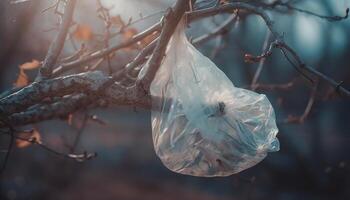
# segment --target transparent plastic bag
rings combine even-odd
[[[267,153],[279,150],[279,143],[276,135],[278,131],[275,120],[274,110],[265,95],[255,93],[251,91],[235,87],[223,72],[210,60],[193,47],[186,37],[183,19],[179,24],[168,45],[165,57],[151,85],[150,91],[152,96],[152,126],[154,147],[157,154],[165,166],[175,172],[188,175],[209,177],[214,176],[226,176],[239,172],[255,165],[266,157]]]

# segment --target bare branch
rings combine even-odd
[[[303,9],[298,8],[291,5],[290,2],[284,2],[281,0],[277,0],[269,4],[264,3],[260,4],[265,6],[263,7],[267,7],[274,8],[277,6],[281,6],[286,8],[290,10],[296,11],[302,13],[316,17],[327,20],[331,22],[344,20],[348,18],[349,13],[349,9],[348,7],[345,11],[345,15],[343,16],[331,16],[321,15],[317,13],[313,12]]]
[[[108,78],[101,72],[95,71],[97,72],[89,72],[73,75],[52,79],[32,83],[32,84],[0,100],[0,113],[5,114],[15,113],[24,109],[29,106],[39,102],[46,98],[58,96],[62,96],[70,94],[80,90],[81,92],[88,91],[97,91],[101,86]]]
[[[65,158],[72,159],[76,161],[81,162],[94,158],[98,155],[95,153],[89,153],[85,152],[81,154],[76,154],[70,153],[66,154],[66,153],[59,152],[53,149],[42,142],[33,137],[34,138],[26,138],[19,136],[15,134],[12,134],[11,137],[17,140],[20,140],[28,142],[34,145],[36,145],[45,150],[49,152]],[[10,134],[12,133],[6,132],[2,132],[2,134]],[[16,131],[19,132],[21,131]]]
[[[72,18],[73,16],[76,3],[76,0],[68,0],[66,4],[65,11],[62,22],[60,26],[59,31],[56,37],[51,44],[43,64],[39,71],[39,73],[37,79],[38,80],[49,78],[50,78],[53,66],[55,65],[58,58],[64,45],[67,34],[72,22]]]
[[[317,91],[318,85],[318,80],[317,82],[314,87],[313,87],[311,92],[310,95],[308,102],[302,115],[298,117],[292,116],[290,116],[283,122],[288,123],[304,123],[307,118],[310,114],[315,102],[316,98]]]
[[[311,78],[306,75],[310,74],[329,84],[329,85],[333,87],[338,94],[343,97],[350,98],[350,91],[345,88],[342,86],[342,82],[337,82],[331,78],[324,74],[304,64],[304,63],[296,52],[284,42],[276,40],[270,44],[270,48],[259,56],[254,56],[247,54],[246,55],[246,59],[252,62],[259,62],[260,60],[265,58],[271,55],[272,53],[273,48],[277,48],[281,50],[283,54],[292,65],[295,66],[298,71],[299,72],[308,79],[312,82],[314,82]],[[293,58],[293,60],[297,63],[295,63],[289,58],[287,53],[289,53]]]
[[[265,62],[265,58],[263,58],[259,61],[259,65],[256,71],[252,80],[251,86],[252,90],[255,90],[256,88],[257,83],[263,69]],[[267,31],[266,36],[263,46],[263,51],[268,48],[269,41],[271,36],[271,34],[272,33],[268,32]]]
[[[275,30],[273,21],[270,18],[264,10],[260,7],[255,6],[247,3],[237,2],[232,2],[234,3],[230,3],[215,7],[204,9],[186,13],[188,15],[188,19],[192,21],[198,19],[215,15],[220,14],[227,12],[231,12],[237,9],[240,10],[245,10],[249,12],[250,13],[255,14],[261,17],[265,22],[267,26],[270,30],[275,39],[282,39],[282,35],[281,35]]]
[[[191,41],[197,45],[201,45],[201,44],[206,42],[211,39],[223,34],[227,33],[229,31],[231,24],[237,20],[237,13],[230,15],[222,24],[209,33],[203,35],[199,37],[194,40]]]
[[[161,29],[160,23],[156,23],[146,30],[135,35],[130,39],[125,41],[120,44],[103,49],[93,53],[90,55],[77,60],[69,63],[66,63],[62,64],[56,68],[53,72],[53,76],[55,76],[55,77],[76,67],[81,66],[87,63],[96,59],[102,58],[120,49],[125,48],[136,43],[151,34]]]
[[[185,12],[189,7],[189,0],[178,0],[175,5],[173,9],[169,9],[167,13],[164,18],[164,25],[160,37],[151,57],[148,63],[147,70],[144,76],[141,80],[138,80],[137,84],[138,88],[144,91],[148,91],[150,85],[153,80],[158,69],[159,68],[164,56],[167,45],[178,23],[182,17]]]
[[[306,66],[297,53],[283,41],[282,35],[275,30],[274,23],[266,13],[263,9],[244,3],[231,3],[227,4],[217,7],[200,10],[189,13],[189,18],[193,20],[197,18],[201,18],[201,17],[214,15],[219,13],[232,11],[234,9],[243,9],[260,16],[265,22],[275,40],[270,46],[270,48],[260,56],[255,58],[255,60],[260,60],[272,54],[272,48],[277,48],[288,51],[293,57],[297,63],[297,70],[302,73],[306,72],[313,75],[326,82],[330,85],[342,96],[349,98],[350,96],[350,91],[346,89],[339,83],[313,68]],[[254,56],[249,59],[253,60]]]

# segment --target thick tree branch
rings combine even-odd
[[[83,109],[107,106],[107,105],[112,106],[121,106],[126,105],[143,108],[150,109],[151,107],[151,96],[144,96],[143,98],[139,98],[128,91],[124,91],[119,87],[117,85],[113,84],[106,90],[104,94],[97,95],[98,92],[86,94],[82,93],[66,96],[59,98],[56,102],[44,104],[38,104],[22,112],[12,114],[7,118],[8,122],[14,126],[21,126],[25,125],[44,121],[57,118],[65,118],[70,114]],[[129,94],[125,93],[129,92]]]
[[[34,104],[39,103],[46,98],[50,98],[54,97],[67,95],[76,92],[93,91],[97,91],[108,78],[101,72],[95,71],[97,72],[89,72],[52,79],[35,82],[25,87],[19,91],[14,93],[7,97],[0,100],[0,113],[9,115],[7,114],[15,113],[24,109]]]
[[[8,117],[8,119],[13,126],[33,123],[37,122],[59,117],[65,117],[69,115],[73,111],[77,111],[78,109],[88,105],[92,102],[89,101],[92,100],[85,94],[77,94],[61,98],[60,101],[50,104],[42,105],[24,112],[16,113]]]

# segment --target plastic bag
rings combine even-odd
[[[183,19],[179,24],[168,45],[165,57],[151,85],[150,91],[152,96],[152,132],[155,151],[165,166],[171,170],[178,173],[196,176],[227,176],[241,171],[255,165],[266,157],[267,153],[279,150],[279,143],[276,137],[278,130],[276,126],[274,111],[266,96],[244,89],[236,88],[223,72],[210,60],[193,47],[186,37]]]

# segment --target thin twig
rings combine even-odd
[[[70,153],[74,153],[77,147],[83,133],[87,124],[89,117],[90,117],[88,112],[87,112],[83,114],[85,115],[84,116],[82,121],[82,125],[78,128],[77,133],[72,146],[70,152]]]
[[[274,2],[268,5],[269,4],[263,4],[266,6],[271,7],[273,8],[277,6],[281,6],[286,8],[290,10],[296,11],[302,13],[316,17],[327,20],[331,22],[344,20],[348,18],[349,13],[349,9],[348,7],[345,11],[345,15],[343,16],[331,16],[323,15],[310,11],[292,6],[289,2],[283,2],[282,0],[278,0]]]
[[[310,94],[308,102],[302,115],[298,117],[292,116],[290,116],[283,122],[288,123],[304,123],[306,119],[307,119],[311,112],[315,102],[316,98],[318,85],[318,80],[312,89],[312,90]]]
[[[160,23],[156,23],[144,31],[139,33],[135,35],[131,38],[117,45],[104,49],[97,51],[85,57],[69,63],[66,63],[62,64],[56,68],[53,72],[53,76],[57,76],[74,68],[78,66],[81,66],[88,63],[89,62],[100,58],[110,54],[120,49],[122,49],[134,44],[143,39],[149,35],[152,34],[157,31],[161,29]]]
[[[263,69],[265,62],[266,59],[264,58],[262,58],[259,62],[258,68],[257,69],[252,80],[251,86],[252,90],[255,90],[257,87],[256,86],[259,78]],[[267,32],[266,35],[265,40],[263,46],[263,51],[265,51],[268,47],[269,41],[271,36],[271,32]]]
[[[195,39],[191,41],[197,45],[197,46],[202,44],[213,38],[214,38],[219,35],[225,34],[229,32],[230,27],[234,21],[235,22],[237,19],[237,13],[233,13],[235,14],[231,14],[221,25],[217,27],[212,31],[209,33],[208,33],[196,38],[197,39]]]
[[[12,133],[11,137],[17,140],[21,140],[37,146],[49,152],[62,157],[67,158],[80,162],[86,161],[96,157],[98,155],[95,153],[90,153],[84,152],[81,154],[76,154],[70,153],[68,154],[57,151],[48,146],[42,142],[37,140],[37,138],[33,137],[29,138],[26,138],[13,134]],[[8,134],[10,133],[4,132],[1,133],[9,135]],[[20,132],[22,131],[18,131],[16,132]],[[13,140],[12,143],[13,145]]]

